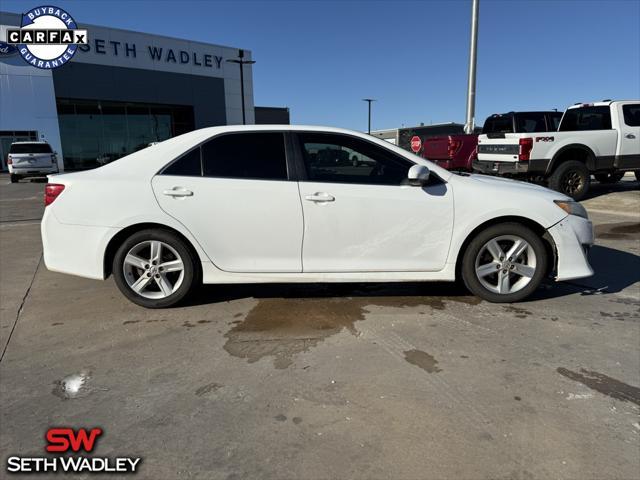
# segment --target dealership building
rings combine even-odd
[[[48,142],[58,154],[59,165],[65,170],[79,170],[95,167],[146,147],[149,143],[156,142],[199,128],[242,123],[242,108],[239,64],[226,61],[238,58],[239,48],[216,45],[99,26],[80,24],[88,33],[88,45],[80,45],[71,61],[58,68],[47,70],[29,65],[19,54],[0,51],[0,154],[2,170],[6,170],[7,151],[12,141],[39,140]],[[289,123],[289,116],[287,108],[254,107],[252,69],[250,64],[244,66],[244,90],[246,123]],[[0,12],[0,41],[6,42],[6,29],[20,27],[21,14]],[[244,60],[251,60],[251,50],[244,50]]]

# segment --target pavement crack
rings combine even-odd
[[[41,252],[37,263],[33,273],[32,277],[19,306],[11,329],[5,345],[2,352],[0,356],[0,364],[4,358],[13,334],[15,330],[16,326],[32,287],[35,280],[36,275],[43,258],[43,253]]]

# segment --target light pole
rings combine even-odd
[[[246,124],[245,106],[244,87],[244,77],[243,73],[244,65],[251,64],[255,64],[256,62],[252,60],[244,60],[244,50],[239,48],[238,55],[238,59],[227,59],[226,61],[230,63],[236,63],[240,65],[240,73],[241,93],[242,111],[242,115],[243,125]]]
[[[368,134],[372,133],[371,132],[371,103],[377,100],[370,98],[366,98],[362,100],[365,101],[368,103]]]
[[[476,84],[477,43],[479,7],[479,0],[472,0],[471,31],[469,64],[468,77],[468,84],[465,129],[465,133],[469,134],[473,133],[474,127],[475,106]]]

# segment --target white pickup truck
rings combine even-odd
[[[557,131],[530,133],[494,133],[480,135],[478,141],[477,160],[472,163],[474,171],[489,174],[519,177],[547,183],[550,188],[564,193],[579,201],[588,191],[592,173],[599,182],[614,182],[620,180],[626,171],[635,171],[636,178],[640,181],[640,100],[630,101],[607,101],[573,105],[566,110],[561,120]]]

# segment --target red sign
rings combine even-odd
[[[414,153],[418,153],[420,150],[422,146],[422,144],[421,140],[419,136],[413,136],[410,141],[410,145],[411,149]]]

